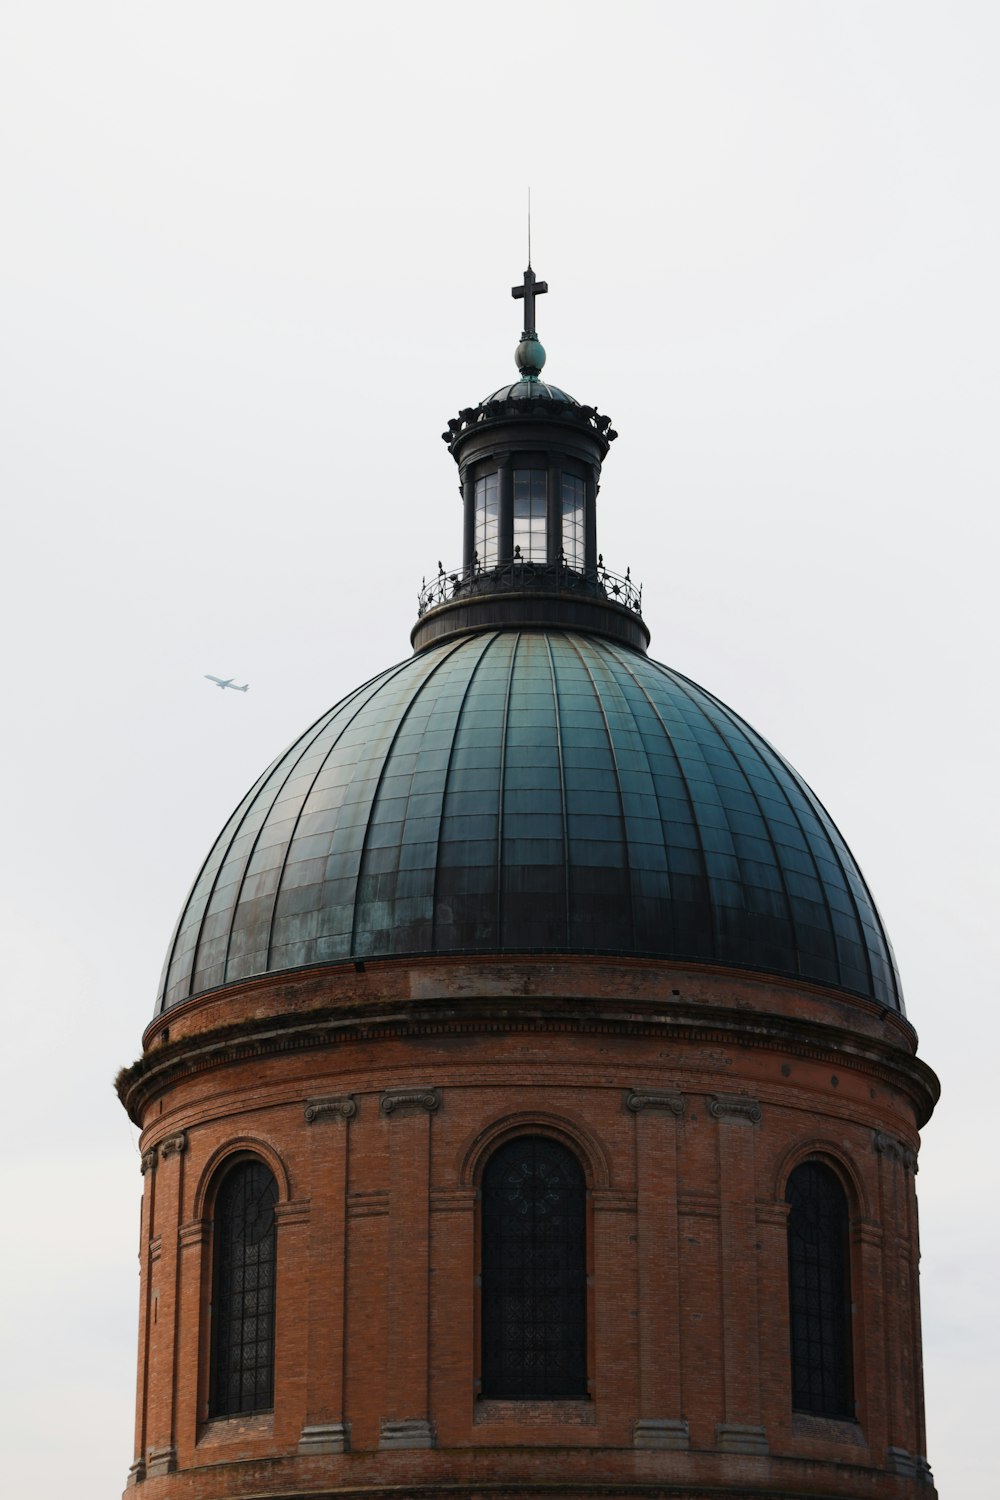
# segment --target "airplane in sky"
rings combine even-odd
[[[236,685],[233,678],[227,679],[221,679],[211,674],[204,674],[207,679],[212,681],[221,689],[231,688],[236,691],[244,692],[248,691],[249,684],[240,685]]]

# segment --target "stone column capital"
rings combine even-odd
[[[304,1104],[304,1117],[307,1123],[311,1124],[321,1117],[328,1116],[346,1121],[356,1117],[358,1110],[357,1102],[352,1094],[311,1099]]]
[[[380,1113],[387,1117],[400,1110],[408,1108],[421,1109],[429,1113],[437,1112],[441,1103],[441,1090],[433,1086],[388,1089],[381,1094],[379,1105]]]

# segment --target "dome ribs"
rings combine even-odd
[[[866,884],[834,824],[801,778],[752,728],[706,690],[628,646],[576,631],[528,625],[473,631],[428,648],[357,689],[290,746],[241,801],[204,863],[171,942],[158,1015],[196,994],[260,974],[373,958],[447,953],[578,952],[709,963],[804,979],[902,1010],[890,949]]]

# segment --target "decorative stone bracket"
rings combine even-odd
[[[182,1130],[164,1139],[141,1153],[140,1162],[140,1172],[144,1177],[148,1172],[155,1171],[159,1160],[165,1160],[172,1155],[180,1155],[187,1149],[187,1139],[186,1132]]]
[[[918,1170],[917,1153],[910,1147],[885,1132],[876,1131],[873,1136],[873,1148],[875,1152],[896,1159],[906,1170],[916,1174]]]
[[[636,1114],[646,1110],[658,1110],[667,1111],[677,1117],[683,1116],[684,1106],[682,1095],[676,1093],[630,1089],[626,1091],[624,1101],[626,1109]]]
[[[386,1090],[380,1097],[380,1112],[387,1117],[400,1109],[407,1108],[422,1109],[430,1113],[438,1110],[441,1102],[440,1091],[437,1087],[419,1087]]]
[[[346,1121],[356,1117],[358,1110],[357,1103],[353,1095],[345,1095],[308,1100],[304,1107],[304,1117],[307,1123],[311,1124],[324,1115],[329,1115]]]
[[[710,1115],[716,1119],[745,1118],[755,1124],[761,1121],[761,1108],[758,1101],[748,1096],[738,1095],[709,1095],[708,1110]]]

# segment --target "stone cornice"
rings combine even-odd
[[[434,995],[426,988],[458,968],[479,975],[516,968],[522,977],[516,993],[541,997],[547,992],[538,983],[539,973],[548,980],[568,972],[576,990],[576,971],[616,977],[648,994],[656,993],[653,1003],[661,1006],[668,987],[672,998],[683,995],[676,984],[691,988],[721,981],[765,993],[771,991],[846,1008],[869,1026],[874,1020],[896,1032],[900,1045],[916,1052],[917,1032],[903,1014],[856,993],[796,977],[712,963],[603,953],[579,954],[536,952],[529,953],[413,955],[357,961],[353,959],[258,975],[189,997],[153,1018],[143,1033],[144,1048],[167,1043],[171,1029],[222,1003],[251,1001],[255,1015],[260,1015],[263,996],[274,1002],[264,1006],[275,1017],[293,1009],[301,1013],[300,996],[348,988],[336,1007],[357,1016],[365,1015],[369,980],[388,982],[394,995],[417,994],[426,1001],[455,999],[447,985]],[[768,1015],[773,1009],[764,998],[750,1008]],[[641,1003],[639,992],[630,992],[630,1001]],[[498,996],[495,989],[482,992]]]
[[[310,1049],[395,1038],[522,1033],[634,1036],[705,1045],[779,1050],[790,1056],[853,1068],[891,1087],[904,1090],[914,1105],[918,1128],[927,1121],[939,1095],[939,1082],[930,1067],[897,1046],[832,1024],[732,1007],[675,1002],[669,1010],[638,1006],[634,1001],[582,1000],[575,1005],[510,995],[499,1001],[495,995],[462,1003],[402,1002],[388,1015],[383,1008],[364,1015],[360,1007],[347,1016],[341,1008],[251,1019],[185,1040],[157,1046],[118,1075],[117,1088],[123,1104],[140,1127],[148,1104],[180,1079],[235,1062]]]

